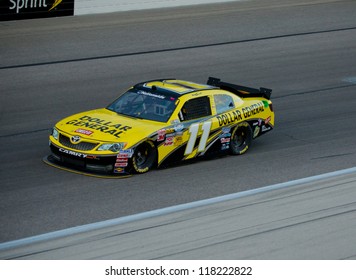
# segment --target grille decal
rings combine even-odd
[[[76,144],[73,144],[70,139],[70,138],[61,134],[60,134],[59,138],[59,142],[66,147],[71,148],[77,150],[86,151],[93,150],[98,144],[99,143],[94,143],[83,141],[80,142]]]

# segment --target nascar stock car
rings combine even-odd
[[[210,77],[205,85],[187,81],[172,79],[165,79],[143,82],[133,86],[107,107],[72,115],[58,122],[53,128],[49,137],[51,155],[45,158],[45,162],[51,165],[68,170],[74,170],[90,174],[106,174],[110,176],[126,175],[134,173],[143,173],[167,163],[183,161],[210,154],[223,153],[238,155],[245,153],[250,146],[253,139],[260,136],[273,129],[274,125],[274,112],[270,98],[272,90],[265,88],[257,89],[224,82],[217,78]]]

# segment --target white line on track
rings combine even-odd
[[[87,232],[104,228],[141,220],[156,217],[180,211],[187,210],[199,207],[227,201],[265,192],[271,191],[279,189],[293,187],[304,184],[348,174],[356,173],[356,167],[346,169],[305,178],[295,180],[250,190],[207,199],[178,205],[150,211],[118,218],[70,228],[30,237],[12,241],[6,242],[0,244],[0,250],[12,249],[17,247],[64,237],[80,233]]]

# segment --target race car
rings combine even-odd
[[[168,163],[184,161],[207,155],[224,154],[240,155],[246,152],[251,145],[252,140],[274,129],[274,112],[270,98],[272,90],[265,88],[253,88],[225,82],[217,78],[210,77],[206,84],[174,79],[160,79],[139,83],[130,88],[117,99],[105,108],[83,112],[68,117],[58,122],[53,128],[49,137],[51,155],[46,158],[46,162],[52,165],[70,170],[80,171],[89,174],[106,174],[112,176],[117,176],[138,173],[144,173],[154,168],[164,166]]]

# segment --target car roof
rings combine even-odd
[[[205,84],[201,84],[193,82],[183,80],[171,79],[161,79],[159,80],[155,80],[143,82],[138,84],[134,86],[134,88],[141,89],[156,91],[157,93],[170,96],[179,97],[183,95],[195,92],[206,90],[219,89],[219,88]]]
[[[183,80],[171,79],[161,79],[148,81],[137,84],[132,87],[138,90],[144,90],[149,91],[152,93],[157,93],[167,96],[178,98],[183,95],[198,92],[206,91],[210,90],[214,90],[214,93],[225,93],[233,94],[241,98],[248,97],[253,97],[264,98],[270,100],[272,89],[259,87],[259,89],[239,85],[225,82],[221,81],[219,78],[209,77],[207,84],[202,84]]]

